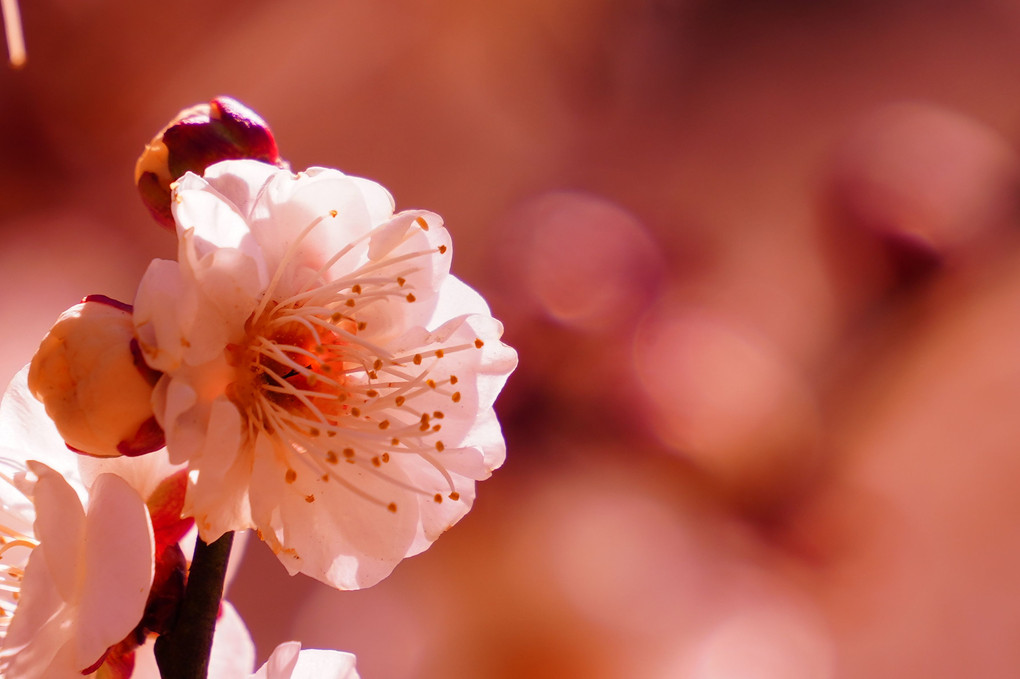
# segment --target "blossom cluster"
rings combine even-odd
[[[293,174],[279,157],[266,124],[237,102],[224,98],[185,112],[153,141],[138,164],[139,186],[152,214],[175,229],[178,259],[151,262],[130,304],[93,294],[62,314],[5,394],[0,410],[0,674],[6,677],[158,677],[150,640],[173,631],[187,585],[189,544],[210,544],[229,532],[250,530],[270,547],[290,573],[304,573],[338,589],[356,589],[380,582],[403,559],[421,552],[469,511],[476,484],[504,462],[505,445],[492,405],[517,360],[481,296],[450,273],[452,241],[439,215],[423,210],[396,212],[393,198],[380,184],[320,167]],[[209,663],[216,677],[356,677],[353,655],[301,649],[297,642],[285,643],[253,676],[254,652],[245,627],[227,601],[220,607]]]

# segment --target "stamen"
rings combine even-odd
[[[416,262],[446,251],[445,245],[369,261],[341,278],[330,279],[330,269],[357,250],[371,234],[346,244],[309,275],[293,295],[274,300],[288,271],[293,271],[302,244],[326,216],[314,218],[288,246],[261,299],[245,327],[249,337],[235,352],[238,378],[232,396],[245,413],[250,437],[268,436],[287,483],[296,484],[301,464],[315,472],[313,477],[301,476],[313,483],[335,481],[359,497],[396,512],[396,504],[359,485],[341,460],[398,488],[440,502],[445,498],[459,499],[451,474],[441,462],[447,444],[435,438],[443,426],[430,420],[443,418],[443,411],[418,412],[414,399],[439,394],[458,402],[462,392],[447,390],[458,378],[437,366],[451,353],[480,347],[481,339],[453,345],[436,336],[414,353],[398,357],[365,337],[364,310],[381,303],[397,301],[416,302],[418,291],[407,280],[423,268]],[[449,491],[445,494],[401,480],[402,473],[386,468],[393,454],[415,455],[439,472]],[[316,499],[305,484],[301,484],[306,502]],[[419,237],[411,230],[405,238]]]

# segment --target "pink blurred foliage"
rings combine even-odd
[[[4,379],[24,364],[57,314],[90,292],[128,301],[150,257],[173,257],[173,245],[134,195],[131,171],[144,143],[176,110],[219,94],[234,96],[265,116],[292,166],[328,165],[385,183],[402,208],[426,207],[443,215],[454,237],[454,272],[485,293],[522,361],[497,405],[508,441],[508,464],[480,487],[475,510],[432,548],[371,590],[343,593],[286,575],[266,550],[250,550],[229,595],[252,628],[260,661],[283,639],[356,652],[363,677],[793,678],[1013,677],[1020,658],[1012,639],[1020,632],[1020,543],[1012,533],[1020,508],[1020,313],[1016,143],[1020,122],[1020,14],[1009,2],[699,2],[695,0],[296,2],[182,0],[175,4],[50,0],[23,5],[30,61],[22,72],[0,71],[0,281]]]

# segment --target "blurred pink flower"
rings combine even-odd
[[[255,528],[291,573],[303,572],[341,589],[368,587],[386,576],[401,559],[420,552],[470,510],[475,484],[503,462],[506,447],[492,405],[516,361],[516,353],[499,341],[503,329],[478,294],[450,274],[450,236],[437,215],[423,211],[394,212],[393,198],[381,185],[320,167],[296,175],[257,161],[228,161],[211,166],[202,178],[189,173],[176,184],[173,207],[179,240],[178,261],[155,260],[146,272],[135,300],[134,318],[141,347],[149,366],[164,373],[153,395],[156,416],[165,431],[172,462],[188,462],[191,470],[185,513],[195,517],[202,539],[210,543],[226,531]]]
[[[141,620],[153,577],[153,534],[146,506],[135,490],[124,480],[113,474],[101,474],[90,489],[87,514],[74,488],[55,470],[39,462],[27,461],[27,468],[0,482],[0,496],[3,532],[0,536],[0,577],[3,581],[0,626],[3,636],[0,652],[0,674],[8,679],[73,679],[94,670],[105,658],[108,650],[129,635]],[[18,464],[5,459],[14,469]]]

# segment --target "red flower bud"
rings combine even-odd
[[[217,97],[207,104],[202,104],[183,110],[162,130],[153,138],[137,161],[135,172],[135,181],[144,203],[156,220],[169,228],[175,228],[170,208],[171,184],[189,171],[201,175],[207,167],[223,160],[240,159],[252,159],[285,167],[271,130],[262,118],[239,102],[228,97]]]

